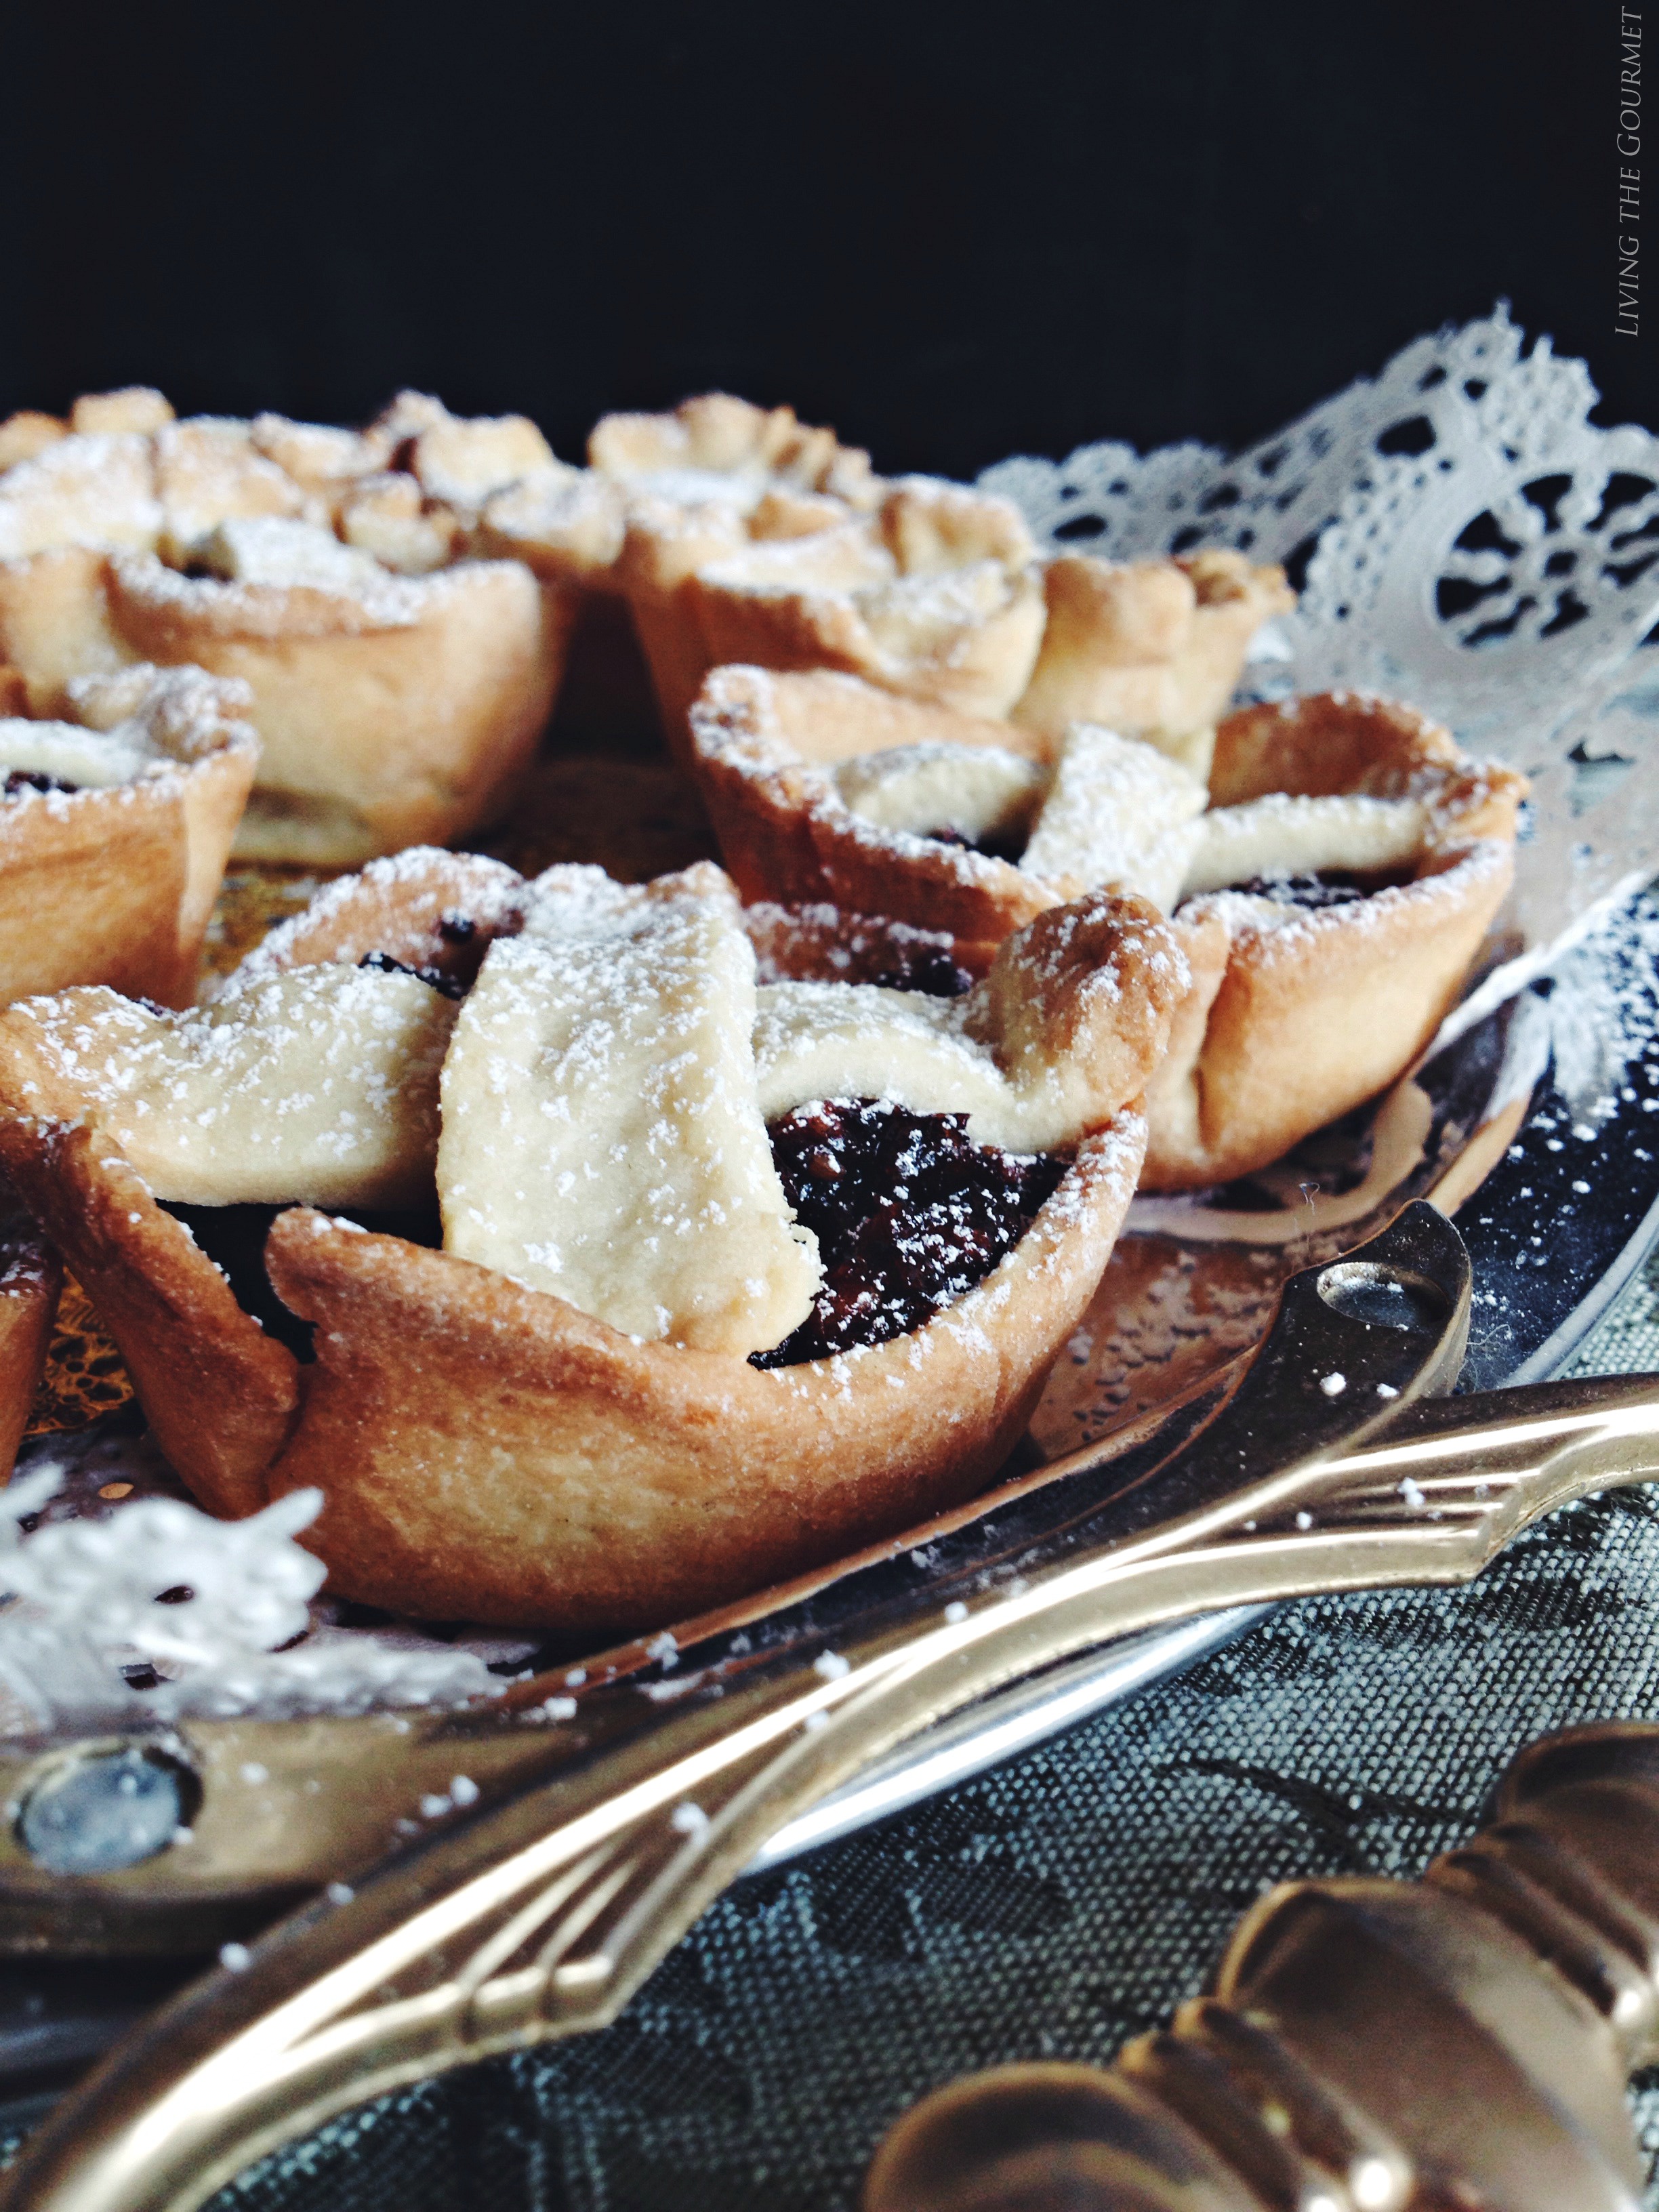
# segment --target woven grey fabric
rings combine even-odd
[[[487,2064],[371,2106],[251,2171],[214,2201],[218,2212],[823,2212],[851,2205],[868,2152],[896,2112],[925,2090],[967,2068],[1042,2053],[1100,2060],[1195,1990],[1241,1910],[1270,1882],[1344,1870],[1411,1875],[1472,1829],[1499,1766],[1533,1735],[1592,1717],[1659,1715],[1659,1493],[1644,1489],[1584,1502],[1517,1541],[1476,1586],[1454,1593],[1395,1592],[1297,1604],[1189,1673],[1005,1768],[787,1869],[743,1882],[710,1911],[612,2029],[568,2045]],[[1586,1346],[1572,1372],[1659,1369],[1659,1267],[1649,1268]],[[1637,2090],[1638,2120],[1659,2167],[1659,2078]]]

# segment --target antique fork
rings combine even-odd
[[[188,2212],[250,2160],[359,2101],[446,2067],[605,2025],[701,1911],[781,1827],[890,1747],[1000,1686],[1127,1633],[1193,1614],[1323,1591],[1471,1578],[1521,1527],[1576,1494],[1659,1476],[1659,1376],[1593,1380],[1449,1399],[1468,1328],[1469,1263],[1451,1224],[1420,1202],[1347,1259],[1293,1277],[1265,1342],[1163,1419],[1008,1486],[973,1507],[821,1577],[520,1690],[514,1710],[366,1736],[303,1729],[265,1801],[266,1911],[370,1854],[374,1823],[320,1810],[352,1784],[384,1833],[390,1805],[411,1826],[410,1793],[465,1764],[479,1777],[441,1799],[440,1826],[351,1887],[340,1881],[150,2018],[54,2112],[0,2187],[3,2212]],[[210,1863],[194,1878],[155,1863],[76,1885],[30,1874],[15,1846],[0,1869],[0,1936],[60,1942],[78,1913],[125,1917],[129,1946],[237,1887],[231,1758],[250,1733],[226,1723],[183,1729],[160,1753],[190,1771]]]

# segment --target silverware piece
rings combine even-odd
[[[1420,1203],[1356,1254],[1291,1278],[1264,1344],[1110,1454],[1079,1453],[843,1570],[611,1656],[579,1683],[544,1677],[520,1695],[543,1719],[433,1727],[419,1747],[499,1752],[504,1796],[434,1833],[351,1891],[337,1887],[152,2017],[45,2124],[0,2188],[0,2212],[187,2212],[251,2160],[360,2100],[457,2063],[605,2025],[697,1915],[782,1825],[892,1746],[998,1686],[1152,1624],[1325,1590],[1468,1579],[1525,1523],[1576,1494],[1659,1475],[1659,1376],[1555,1383],[1435,1402],[1459,1371],[1470,1311],[1468,1258],[1451,1224]],[[137,1865],[98,1891],[112,1911],[179,1910]],[[8,1865],[0,1889],[17,1941],[28,1902]],[[215,1778],[199,1778],[198,1829],[214,1818]],[[343,1771],[309,1795],[321,1818]]]
[[[1659,1727],[1614,1720],[1547,1735],[1520,1753],[1497,1784],[1480,1832],[1431,1863],[1417,1881],[1350,1875],[1280,1882],[1261,1893],[1239,1921],[1202,1995],[1121,2048],[1109,2069],[1055,2060],[1018,2062],[961,2078],[925,2097],[896,2121],[872,2160],[860,2202],[864,2212],[980,2212],[994,2206],[1050,2212],[1077,2207],[1229,2207],[1229,2212],[1407,2212],[1427,2206],[1501,2206],[1510,2212],[1637,2212],[1646,2194],[1626,2081],[1659,2054]]]

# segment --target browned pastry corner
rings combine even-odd
[[[1413,1884],[1356,1877],[1298,1882],[1271,1890],[1241,1921],[1206,1995],[1182,2007],[1170,2028],[1136,2039],[1109,2070],[1059,2062],[1008,2066],[937,2091],[901,2119],[878,2151],[866,2182],[863,2212],[1276,2212],[1318,2206],[1337,2212],[1638,2212],[1644,2190],[1623,2088],[1627,2075],[1659,2059],[1659,1728],[1613,1721],[1547,1737],[1522,1753],[1502,1779],[1492,1822]]]
[[[1024,1231],[976,1285],[903,1334],[830,1356],[762,1369],[738,1353],[641,1338],[502,1272],[296,1204],[277,1213],[264,1249],[269,1279],[288,1310],[314,1326],[314,1358],[303,1363],[260,1328],[186,1229],[158,1204],[113,1136],[89,1050],[54,1051],[55,1000],[0,1018],[0,1160],[89,1295],[119,1347],[162,1449],[195,1495],[215,1510],[239,1516],[291,1489],[317,1484],[327,1501],[311,1541],[342,1594],[425,1614],[546,1626],[589,1636],[659,1624],[809,1567],[974,1494],[1005,1459],[1099,1279],[1134,1187],[1146,1135],[1137,1102],[1162,1048],[1181,975],[1169,936],[1141,902],[1101,896],[1012,940],[975,1001],[1013,1084],[1033,1081],[1042,1112],[1085,1113],[1084,1136]],[[539,896],[635,898],[592,870],[554,870],[538,885],[491,861],[428,849],[382,861],[329,889],[242,965],[224,1003],[233,1018],[262,991],[350,971],[369,953],[462,988],[493,941],[516,933]],[[770,907],[749,921],[763,974],[961,991],[947,939],[898,927]],[[730,898],[725,878],[706,864],[683,880],[689,894]],[[138,1018],[88,997],[72,1021]]]
[[[1271,883],[1263,895],[1225,890],[1189,897],[1172,917],[1194,976],[1148,1103],[1152,1128],[1144,1183],[1154,1190],[1203,1187],[1247,1174],[1279,1157],[1302,1137],[1378,1093],[1416,1059],[1455,1000],[1512,882],[1516,811],[1527,782],[1513,771],[1463,756],[1449,733],[1412,708],[1369,697],[1327,695],[1243,711],[1220,725],[1211,782],[1212,809],[1243,809],[1274,793],[1312,799],[1348,797],[1420,805],[1425,816],[1415,850],[1390,881],[1341,903],[1297,908]]]
[[[1047,616],[1041,653],[1025,692],[1012,710],[1013,720],[1057,738],[1074,722],[1098,723],[1126,735],[1139,736],[1201,768],[1208,734],[1231,702],[1251,641],[1266,619],[1291,611],[1296,601],[1279,568],[1255,566],[1242,555],[1216,550],[1178,559],[1112,563],[1090,555],[1066,553],[1049,560],[1043,576]]]
[[[73,678],[139,661],[198,666],[246,682],[264,756],[239,848],[252,857],[340,866],[421,839],[456,837],[499,811],[533,752],[560,682],[575,600],[557,579],[539,580],[521,560],[487,557],[479,513],[495,491],[558,465],[534,426],[521,417],[462,421],[424,395],[404,393],[363,433],[262,417],[175,422],[159,394],[128,393],[84,403],[51,436],[36,416],[0,424],[0,658],[22,672],[36,712],[57,712]]]
[[[15,763],[27,762],[0,802],[0,998],[8,1000],[79,984],[106,983],[131,995],[185,1006],[194,995],[202,945],[258,758],[244,687],[185,670],[162,672],[139,665],[118,677],[83,679],[67,704],[68,724],[32,718],[0,719],[0,775]]]
[[[116,1148],[82,1121],[16,1114],[15,1090],[0,1120],[0,1164],[15,1175],[18,1193],[56,1249],[65,1255],[119,1348],[161,1447],[204,1505],[229,1517],[241,1517],[265,1503],[263,1474],[293,1425],[298,1401],[297,1361],[240,1310],[223,1274],[198,1249],[186,1229],[162,1209]]]
[[[1468,837],[1512,836],[1525,779],[1494,763],[1474,760],[1462,751],[1449,732],[1415,708],[1367,693],[1315,694],[1279,704],[1251,706],[1227,718],[1220,730],[1209,776],[1210,805],[1231,808],[1276,793],[1315,798],[1357,794],[1383,799],[1422,797]]]

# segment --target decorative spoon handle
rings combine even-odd
[[[925,2099],[896,2123],[871,2164],[863,2212],[1188,2212],[1200,2203],[1212,2212],[1399,2212],[1475,2204],[1523,2212],[1636,2212],[1644,2193],[1625,2081],[1659,2052],[1659,1727],[1616,1720],[1548,1736],[1521,1753],[1498,1784],[1492,1815],[1472,1841],[1437,1858],[1417,1883],[1363,1876],[1300,1881],[1267,1891],[1242,1918],[1203,1996],[1182,2005],[1170,2027],[1133,2039],[1109,2069],[1047,2061],[1008,2065],[952,2084]]]

